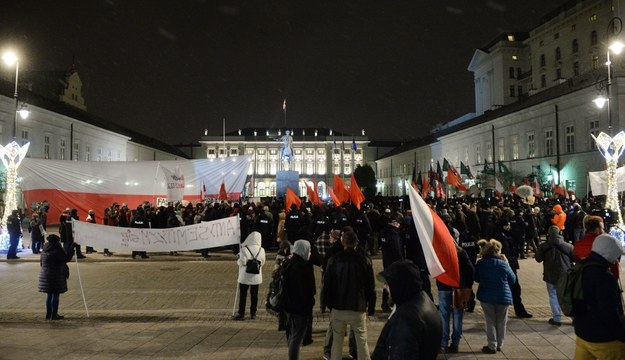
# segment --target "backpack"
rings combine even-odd
[[[286,288],[286,277],[290,267],[290,260],[286,260],[273,272],[272,279],[267,296],[266,307],[269,312],[276,314],[282,312],[289,303],[289,297]]]
[[[257,258],[260,252],[260,247],[255,257],[254,255],[253,255],[247,246],[245,246],[245,247],[253,258],[246,261],[246,273],[254,274],[258,274],[260,273],[260,269],[261,263]]]
[[[561,275],[556,286],[558,302],[564,315],[569,316],[575,316],[575,305],[584,300],[582,282],[583,269],[589,266],[602,266],[601,264],[592,262],[584,263],[585,264],[578,263],[568,269],[566,273]]]

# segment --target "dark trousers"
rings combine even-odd
[[[143,251],[132,251],[132,253],[131,257],[133,258],[137,256],[141,256],[142,258],[146,258],[147,256],[147,252]],[[109,249],[105,249],[105,251],[107,250]]]
[[[298,360],[299,358],[300,349],[302,345],[308,323],[308,319],[311,317],[287,313],[287,323],[286,334],[288,346],[288,360]]]
[[[31,249],[33,254],[36,254],[41,252],[42,240],[32,240],[31,245]]]
[[[247,296],[248,288],[250,289],[250,298],[251,302],[250,307],[250,314],[255,315],[257,311],[258,297],[258,293],[259,285],[248,285],[239,283],[239,315],[244,317],[245,312],[245,308]]]
[[[9,246],[7,256],[8,259],[16,258],[17,256],[17,249],[19,241],[19,236],[18,234],[14,235],[13,234],[9,234]]]
[[[47,293],[46,306],[46,319],[50,319],[55,316],[58,315],[58,310],[60,297],[60,293]]]
[[[527,312],[522,302],[521,295],[521,288],[518,279],[517,271],[513,270],[514,273],[516,277],[516,281],[515,282],[511,287],[512,296],[513,300],[513,305],[515,313],[518,316],[526,313]]]

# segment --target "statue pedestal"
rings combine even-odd
[[[299,171],[278,171],[276,174],[276,197],[285,197],[287,187],[290,187],[293,192],[299,194]]]

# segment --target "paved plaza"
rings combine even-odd
[[[230,320],[235,302],[238,270],[233,253],[226,251],[214,253],[207,261],[198,254],[186,251],[175,257],[168,254],[152,254],[149,260],[132,260],[129,254],[116,253],[113,257],[104,257],[101,253],[91,254],[85,259],[70,263],[69,291],[61,296],[60,311],[65,320],[45,321],[45,294],[38,292],[39,257],[26,249],[18,254],[22,259],[7,261],[5,254],[0,261],[0,359],[29,359],[46,358],[85,359],[287,359],[285,332],[277,332],[277,319],[264,310],[264,301],[275,254],[268,252],[268,263],[263,269],[264,282],[259,293],[259,316],[254,320],[236,321]],[[458,354],[440,355],[438,359],[573,359],[575,338],[570,319],[566,319],[560,328],[547,324],[550,313],[545,286],[542,280],[542,265],[529,258],[521,261],[520,279],[523,290],[523,300],[528,310],[534,317],[530,319],[516,319],[511,309],[506,340],[502,352],[492,355],[481,354],[480,350],[486,343],[483,317],[479,304],[474,313],[466,313],[464,321],[464,334]],[[313,333],[314,344],[302,348],[301,359],[321,359],[323,342],[328,323],[328,313],[322,314],[316,305],[314,314]],[[368,329],[369,346],[372,351],[388,314],[379,312],[369,318]],[[381,271],[381,259],[378,255],[374,260],[375,272]],[[381,296],[381,284],[378,284],[378,303]],[[321,276],[316,268],[318,283]]]

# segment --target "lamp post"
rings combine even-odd
[[[608,49],[606,54],[607,78],[606,94],[607,98],[598,98],[594,100],[595,104],[601,108],[604,104],[607,106],[608,134],[602,132],[597,136],[591,134],[597,145],[599,151],[606,161],[606,177],[607,187],[606,202],[605,206],[617,214],[617,226],[610,232],[623,242],[623,232],[619,229],[623,227],[623,222],[618,199],[617,178],[616,174],[618,161],[620,157],[625,149],[625,132],[621,131],[613,137],[610,102],[611,100],[611,88],[612,82],[610,53],[619,54],[625,45],[619,42],[614,42]]]
[[[14,98],[15,100],[13,132],[12,142],[5,146],[0,146],[0,157],[7,171],[7,184],[5,204],[5,209],[0,222],[0,245],[4,248],[8,248],[7,219],[12,210],[17,209],[16,193],[17,191],[17,169],[22,161],[26,156],[29,146],[29,142],[21,146],[16,142],[17,126],[17,119],[18,111],[24,119],[28,114],[26,108],[18,109],[18,90],[19,68],[19,62],[17,57],[13,52],[8,52],[3,55],[2,59],[9,65],[15,64],[16,69]]]

